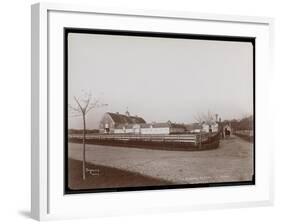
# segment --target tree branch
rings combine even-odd
[[[74,95],[74,99],[79,107],[82,113],[84,113],[84,112],[83,108],[79,102],[79,101]]]

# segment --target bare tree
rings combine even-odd
[[[208,110],[208,113],[203,115],[204,122],[209,125],[211,125],[214,121],[214,114],[212,113]]]
[[[83,96],[79,98],[74,96],[75,106],[73,106],[70,104],[69,103],[69,108],[72,113],[73,116],[82,116],[83,126],[83,165],[82,170],[83,180],[85,180],[86,176],[86,115],[91,111],[94,109],[105,106],[107,106],[107,104],[100,103],[98,99],[93,99],[91,93],[85,93],[84,96]]]
[[[204,114],[200,113],[196,113],[198,114],[194,115],[194,118],[195,120],[200,126],[201,127],[204,121]]]

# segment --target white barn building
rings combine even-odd
[[[100,133],[123,134],[142,134],[146,135],[153,134],[174,134],[185,133],[185,126],[181,124],[176,124],[169,121],[164,123],[146,123],[144,119],[140,117],[136,116],[130,116],[128,110],[125,115],[117,113],[108,113],[110,112],[105,113],[100,123]]]

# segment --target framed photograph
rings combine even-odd
[[[153,11],[134,11],[99,9],[89,7],[40,3],[32,6],[32,206],[32,216],[37,219],[91,217],[149,212],[184,211],[182,210],[271,204],[273,199],[272,183],[272,146],[271,135],[267,130],[271,121],[270,112],[267,102],[270,96],[272,33],[273,20],[269,18],[217,15],[193,13]]]
[[[127,31],[117,30],[83,29],[65,28],[64,33],[65,68],[64,72],[65,98],[65,193],[165,189],[255,184],[255,99],[254,95],[255,83],[255,38],[174,33]]]

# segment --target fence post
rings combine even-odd
[[[203,148],[202,147],[202,136],[201,129],[200,129],[199,142],[199,149]]]

